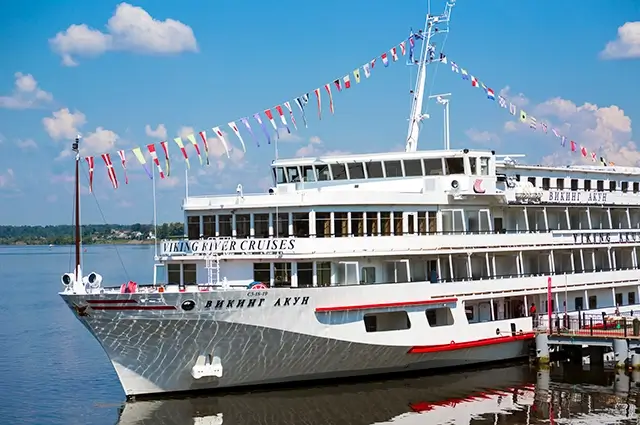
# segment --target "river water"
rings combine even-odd
[[[239,393],[127,403],[114,372],[100,346],[80,324],[56,293],[61,289],[60,274],[70,270],[73,258],[69,247],[0,247],[0,280],[2,287],[0,306],[0,424],[184,425],[319,424],[364,425],[393,423],[398,425],[465,424],[638,424],[636,408],[640,406],[640,392],[628,375],[601,370],[588,371],[555,367],[551,372],[533,370],[527,365],[510,365],[429,376],[345,383],[303,388],[246,393]],[[141,282],[152,280],[153,246],[88,246],[84,256],[85,272],[97,271],[110,282],[119,283],[132,279]]]

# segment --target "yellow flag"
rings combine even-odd
[[[175,139],[174,137],[174,142],[177,144],[180,149],[182,153],[188,168],[190,168],[190,165],[187,153],[182,141],[180,137],[176,137]]]
[[[526,123],[527,119],[527,113],[525,111],[521,110],[520,113],[520,121],[524,123]]]
[[[359,83],[360,81],[360,73],[359,69],[357,69],[353,71],[354,78],[355,76],[356,83]]]
[[[187,137],[187,139],[191,142],[195,149],[198,155],[201,166],[203,163],[203,162],[199,146],[198,145],[195,137],[194,134],[189,134]]]

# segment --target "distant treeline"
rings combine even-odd
[[[0,226],[0,244],[21,244],[34,245],[47,244],[61,245],[74,243],[74,225],[22,226]],[[149,241],[153,239],[154,225],[136,223],[131,225],[82,225],[82,239],[84,244],[103,243],[118,243],[127,242],[131,243]],[[184,236],[184,223],[174,222],[166,223],[157,226],[157,239],[166,239]]]

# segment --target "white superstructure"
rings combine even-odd
[[[241,186],[228,196],[189,196],[184,200],[185,240],[162,241],[152,284],[103,287],[96,272],[83,278],[80,269],[64,276],[62,297],[104,347],[128,395],[264,384],[476,364],[525,357],[535,330],[530,311],[575,314],[629,309],[638,302],[638,246],[640,242],[640,174],[638,170],[615,167],[550,167],[522,165],[521,156],[497,156],[494,151],[451,150],[416,151],[426,66],[435,60],[428,42],[436,25],[449,22],[451,3],[443,15],[427,17],[406,152],[276,160],[271,166],[274,186],[265,194],[245,194]],[[550,307],[547,277],[552,279]]]

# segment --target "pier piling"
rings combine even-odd
[[[548,335],[543,333],[537,334],[535,339],[536,345],[536,360],[538,364],[544,365],[549,364],[550,360],[549,347]]]
[[[616,369],[623,369],[626,367],[626,363],[628,358],[629,350],[628,343],[626,339],[613,339],[613,347],[615,366]]]

